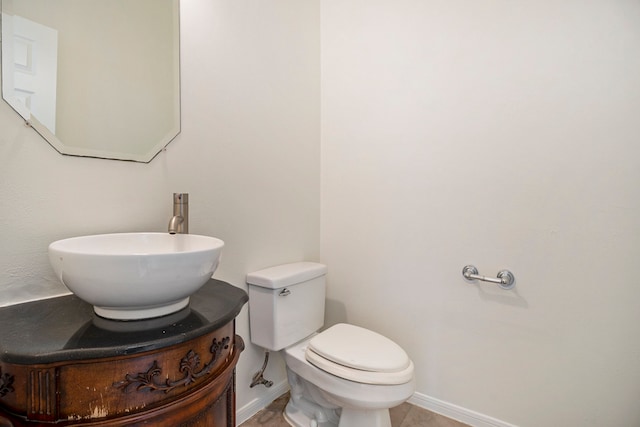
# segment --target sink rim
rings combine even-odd
[[[194,234],[173,234],[158,232],[124,232],[122,233],[110,233],[79,236],[61,239],[53,242],[49,245],[49,249],[67,253],[97,256],[124,256],[128,257],[133,256],[157,256],[194,253],[211,250],[211,247],[205,246],[166,253],[150,251],[146,252],[140,251],[125,253],[108,252],[101,248],[91,249],[88,245],[103,244],[123,244],[114,240],[122,240],[123,237],[129,237],[129,243],[140,243],[140,239],[156,239],[158,243],[166,244],[160,240],[174,239],[177,241],[184,241],[189,240],[189,244],[209,242],[223,247],[224,243],[222,240],[214,237]],[[70,245],[83,245],[84,243],[85,247],[74,247]],[[147,244],[150,242],[141,242]],[[120,248],[111,248],[114,250]],[[89,242],[95,240],[97,242]]]

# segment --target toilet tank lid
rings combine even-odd
[[[246,275],[246,282],[249,284],[272,289],[276,289],[300,283],[325,275],[327,271],[326,265],[313,262],[296,262],[263,269]]]

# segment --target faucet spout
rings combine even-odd
[[[170,220],[168,227],[168,230],[169,234],[174,234],[179,233],[182,231],[178,231],[183,227],[181,227],[184,222],[184,218],[183,217],[178,215],[174,215]]]
[[[170,220],[168,227],[168,232],[171,234],[188,234],[189,230],[188,226],[189,222],[189,216],[188,193],[173,193],[173,216]]]

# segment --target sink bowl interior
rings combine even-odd
[[[93,305],[95,313],[102,317],[121,320],[135,320],[162,316],[178,311],[188,305],[190,296],[209,280],[217,267],[224,244],[222,240],[212,237],[188,234],[148,233],[117,233],[77,237],[56,241],[49,246],[49,258],[56,275],[65,286],[80,298]]]

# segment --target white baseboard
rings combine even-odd
[[[288,382],[285,380],[265,389],[267,391],[259,398],[257,398],[240,408],[236,410],[236,424],[237,426],[248,420],[250,418],[289,390]]]
[[[517,426],[465,408],[416,392],[407,402],[417,406],[469,425],[473,427],[517,427]]]

